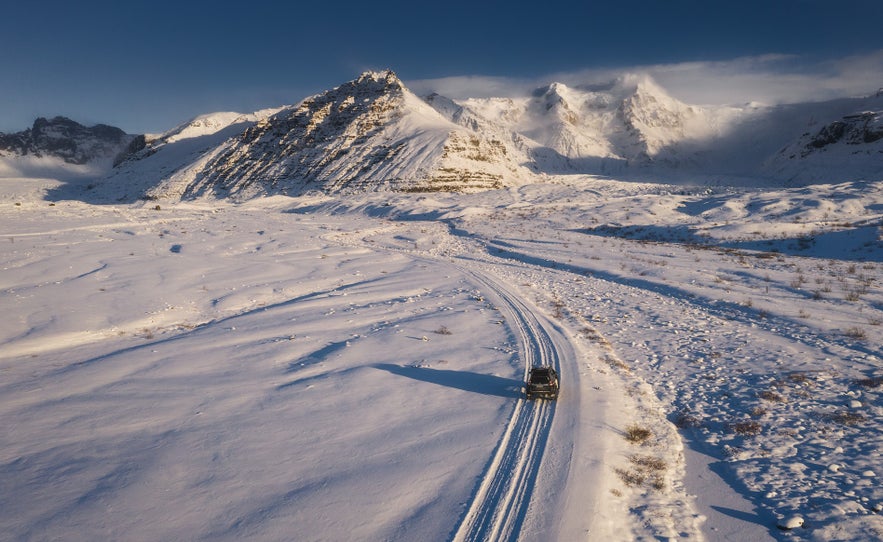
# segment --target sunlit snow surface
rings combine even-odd
[[[0,530],[8,539],[465,540],[508,533],[521,540],[654,538],[872,540],[883,536],[881,461],[883,278],[883,183],[856,183],[777,191],[705,190],[577,178],[480,194],[376,194],[339,199],[264,199],[237,206],[216,202],[104,205],[43,199],[53,181],[3,180],[0,208],[0,417]],[[530,355],[560,363],[563,393],[544,422],[530,413],[545,406],[521,400],[521,383]],[[778,530],[778,520],[798,515],[806,519],[801,529]],[[528,457],[502,453],[507,443],[530,447]],[[651,431],[643,445],[624,438],[635,428]],[[507,486],[509,470],[524,483]]]

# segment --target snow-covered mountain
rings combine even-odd
[[[412,93],[392,71],[366,72],[354,80],[294,104],[247,114],[224,112],[201,115],[159,135],[132,136],[102,124],[89,129],[65,118],[38,119],[31,130],[0,136],[0,175],[4,167],[16,176],[34,176],[22,164],[59,164],[67,170],[85,164],[79,174],[103,177],[88,187],[101,187],[101,198],[115,200],[211,197],[243,199],[272,194],[337,193],[381,190],[470,192],[540,181],[544,174],[614,175],[619,178],[692,183],[750,183],[773,186],[883,178],[882,95],[834,100],[828,102],[784,105],[703,106],[684,104],[647,76],[629,74],[607,84],[570,87],[561,83],[548,84],[523,97],[453,100],[437,94],[421,98]]]
[[[840,180],[845,175],[847,180],[858,177],[878,179],[883,175],[883,95],[861,101],[855,111],[840,118],[823,124],[820,129],[816,124],[766,162],[765,167],[779,178],[797,178],[807,181],[821,181]]]
[[[50,119],[37,118],[30,129],[8,134],[0,133],[0,176],[38,176],[46,173],[63,177],[94,173],[107,169],[120,154],[137,147],[141,138],[126,133],[118,128],[102,124],[87,127],[66,117],[58,116]]]
[[[536,89],[529,97],[517,99],[507,98],[468,99],[462,102],[463,107],[537,143],[533,156],[542,170],[559,168],[561,162],[550,161],[551,156],[565,159],[563,171],[601,173],[662,159],[674,160],[678,158],[677,145],[719,135],[722,129],[738,112],[732,108],[709,108],[687,105],[673,98],[648,76],[629,75],[607,84],[572,88],[558,82]]]
[[[92,161],[114,157],[123,150],[135,138],[118,128],[102,124],[88,127],[62,116],[57,116],[51,119],[41,118],[36,119],[32,127],[20,132],[9,134],[0,133],[0,156],[23,156],[32,155],[36,157],[50,156],[59,158],[70,164],[82,165]]]
[[[300,194],[313,190],[329,193],[357,190],[389,189],[411,191],[473,191],[502,187],[505,180],[528,178],[530,171],[521,165],[529,159],[510,142],[454,124],[408,90],[392,71],[365,73],[355,80],[305,100],[295,107],[286,108],[251,125],[167,176],[147,193],[149,198],[213,196],[244,198],[269,194]]]
[[[130,200],[141,198],[164,179],[192,167],[206,154],[230,138],[240,134],[249,127],[284,108],[262,110],[248,114],[233,112],[219,112],[197,116],[161,134],[143,136],[144,142],[139,150],[125,154],[116,166],[100,183],[103,199]]]

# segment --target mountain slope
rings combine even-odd
[[[539,149],[544,149],[548,158],[550,151],[566,159],[569,170],[596,173],[633,164],[644,164],[654,159],[675,157],[677,153],[672,150],[682,143],[710,137],[720,132],[721,123],[733,113],[727,108],[713,109],[687,105],[673,98],[647,76],[625,76],[608,84],[573,88],[558,82],[536,89],[529,98],[505,99],[496,98],[463,100],[464,107],[534,141]],[[535,152],[540,167],[545,170],[549,165]]]
[[[764,164],[766,169],[781,178],[810,180],[815,181],[850,180],[856,178],[878,179],[883,178],[883,97],[879,96],[861,101],[856,111],[826,123],[820,128],[815,126],[788,145]]]
[[[276,108],[245,114],[234,112],[222,112],[200,115],[161,134],[144,136],[141,147],[124,155],[110,174],[96,183],[102,188],[96,191],[96,199],[116,201],[129,201],[138,199],[164,179],[193,167],[204,155],[259,121],[279,112],[282,108]]]
[[[628,75],[606,84],[576,87],[555,83],[536,89],[529,97],[468,99],[456,102],[463,112],[434,98],[430,102],[447,115],[468,117],[470,126],[482,125],[471,117],[478,117],[500,129],[514,132],[528,141],[527,146],[536,170],[547,173],[614,174],[622,177],[663,178],[669,182],[712,182],[713,178],[731,182],[777,185],[868,179],[883,177],[883,167],[879,158],[879,119],[883,106],[882,96],[833,100],[828,102],[767,106],[753,103],[740,106],[694,106],[678,101],[647,76]]]
[[[254,124],[166,178],[148,193],[149,197],[193,197],[206,196],[247,198],[259,195],[278,194],[298,195],[314,189],[328,193],[385,188],[400,190],[439,190],[470,191],[501,187],[506,182],[524,178],[530,173],[519,164],[527,159],[501,140],[467,130],[450,122],[405,88],[393,72],[366,72],[360,78],[306,100],[296,107],[287,108]]]
[[[538,89],[528,97],[454,100],[435,94],[422,99],[411,93],[392,71],[366,72],[357,79],[293,105],[244,115],[227,112],[199,116],[161,135],[134,138],[113,172],[99,183],[101,198],[115,200],[212,197],[242,199],[277,194],[296,196],[313,191],[330,194],[371,191],[477,191],[543,181],[543,174],[613,175],[621,179],[692,184],[744,184],[773,186],[880,178],[883,174],[879,157],[881,97],[774,106],[697,106],[680,103],[647,76],[625,76],[604,85],[569,87],[558,82]]]

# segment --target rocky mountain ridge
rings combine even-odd
[[[554,82],[522,97],[454,100],[435,94],[421,98],[413,94],[392,71],[362,73],[361,77],[292,105],[245,114],[227,112],[202,115],[157,136],[131,136],[103,124],[89,129],[67,119],[38,120],[32,129],[0,138],[8,155],[55,156],[75,165],[122,152],[107,176],[89,186],[104,186],[117,200],[209,197],[243,199],[273,194],[300,195],[314,191],[327,194],[383,190],[406,191],[478,191],[543,181],[543,175],[582,174],[651,181],[719,184],[742,180],[772,186],[883,177],[883,95],[812,104],[714,107],[689,105],[674,98],[647,76],[628,75],[604,85],[569,86]]]
[[[529,160],[503,141],[452,123],[408,90],[392,71],[364,73],[357,79],[305,100],[295,107],[286,108],[251,125],[205,154],[197,161],[179,170],[148,191],[148,198],[207,196],[245,198],[276,193],[298,195],[313,190],[329,193],[385,189],[411,191],[475,191],[502,187],[506,178],[525,179],[531,172],[519,164]]]
[[[801,178],[810,181],[821,181],[827,178],[848,175],[854,178],[879,178],[883,173],[883,95],[865,100],[863,106],[876,106],[875,110],[863,110],[842,116],[838,119],[825,123],[819,128],[817,123],[767,161],[765,165],[780,177]]]
[[[137,140],[138,136],[130,135],[118,128],[102,124],[88,127],[63,116],[57,116],[51,119],[37,118],[32,127],[19,132],[8,134],[0,133],[0,156],[13,157],[21,156],[46,157],[56,157],[69,164],[82,165],[98,160],[113,158],[127,150],[130,144]]]

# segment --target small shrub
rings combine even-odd
[[[552,304],[554,310],[553,315],[556,319],[560,319],[564,318],[563,308],[565,308],[565,304],[559,300],[555,300]]]
[[[767,409],[759,406],[755,406],[749,412],[751,416],[756,417],[760,417],[768,413]]]
[[[754,436],[760,433],[762,428],[761,423],[751,420],[746,421],[742,421],[732,424],[732,430],[737,434],[747,436]]]
[[[764,390],[758,393],[758,397],[764,400],[772,402],[779,402],[781,403],[786,402],[784,397],[777,393],[771,390]]]
[[[648,429],[634,424],[627,427],[625,431],[625,439],[634,444],[644,444],[649,440],[653,433]]]
[[[814,385],[814,381],[808,376],[805,373],[799,372],[788,374],[788,380],[794,383],[803,385],[810,386]]]
[[[877,388],[883,385],[883,376],[877,376],[868,378],[856,380],[855,383],[858,385],[869,388]]]
[[[644,482],[646,478],[645,474],[637,470],[623,469],[617,468],[615,471],[619,477],[625,484],[626,486],[631,487],[641,486]]]
[[[656,490],[660,491],[665,488],[665,483],[663,477],[659,475],[657,475],[652,478],[651,483],[651,487]]]
[[[858,340],[863,340],[867,339],[867,335],[865,331],[861,328],[857,327],[852,327],[844,330],[844,335],[850,338]]]
[[[841,411],[824,415],[824,419],[836,423],[849,426],[853,426],[865,421],[865,416],[858,413],[847,411]]]
[[[630,372],[630,367],[624,362],[616,358],[610,357],[609,356],[604,359],[610,367],[627,372]]]
[[[701,425],[701,420],[695,415],[689,412],[679,412],[675,418],[674,422],[677,427],[682,429],[700,427]]]
[[[637,467],[644,470],[657,471],[661,471],[665,470],[667,466],[666,462],[662,459],[651,456],[637,455],[633,455],[629,457],[630,462]]]

